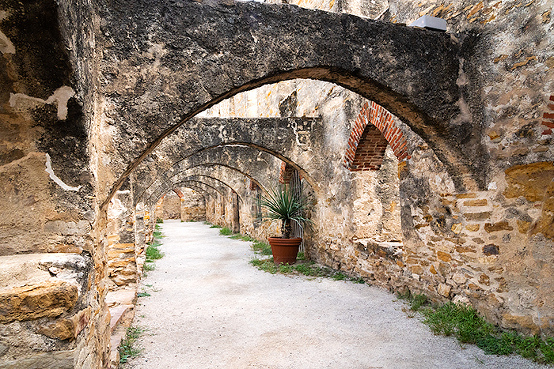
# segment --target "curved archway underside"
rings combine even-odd
[[[146,200],[147,203],[155,203],[168,192],[172,191],[174,187],[179,187],[180,184],[184,182],[195,182],[204,184],[214,189],[224,198],[230,198],[232,193],[237,193],[228,184],[216,178],[206,175],[198,175],[200,174],[193,175],[189,174],[188,176],[180,176],[171,182],[165,182],[154,191]]]
[[[259,151],[264,151],[292,165],[316,188],[320,178],[315,178],[303,168],[309,163],[313,163],[314,154],[322,155],[320,148],[323,144],[323,130],[321,118],[194,118],[186,125],[181,127],[171,136],[171,140],[164,142],[144,161],[137,168],[134,172],[135,178],[141,178],[135,185],[136,193],[141,194],[159,177],[167,176],[166,171],[184,170],[193,163],[191,157],[196,161],[202,155],[209,156],[213,162],[238,162],[229,151],[218,150],[218,147],[242,147],[246,146],[257,149],[254,151],[250,150],[250,159],[246,154],[246,150],[237,150],[244,162],[240,166],[245,167],[257,160]],[[256,168],[242,171],[247,173]],[[206,151],[210,153],[201,154]]]
[[[211,181],[215,181],[222,184],[227,187],[237,194],[241,202],[247,195],[244,191],[246,187],[244,182],[250,179],[237,171],[223,166],[215,165],[209,165],[207,166],[197,166],[180,172],[163,182],[159,182],[148,191],[143,197],[147,198],[159,196],[160,193],[164,193],[173,188],[184,179],[193,179],[201,180],[204,178],[208,179],[208,184]]]
[[[104,34],[107,39],[103,44],[103,62],[99,71],[108,83],[101,86],[107,105],[115,107],[106,112],[106,121],[113,122],[114,132],[112,160],[106,168],[112,172],[105,180],[104,206],[129,174],[166,137],[201,111],[237,93],[286,79],[307,78],[328,81],[345,87],[379,104],[406,123],[434,149],[438,157],[446,164],[459,187],[483,185],[480,163],[467,159],[479,157],[483,152],[479,139],[480,123],[467,112],[473,108],[468,99],[470,85],[458,86],[457,81],[463,71],[459,63],[460,46],[447,34],[418,29],[341,14],[310,10],[292,6],[246,2],[205,4],[189,0],[176,3],[169,0],[161,0],[157,7],[143,7],[137,0],[123,3],[111,2],[109,11],[102,13]],[[145,72],[139,75],[132,73],[137,65]],[[461,111],[460,105],[471,108]]]

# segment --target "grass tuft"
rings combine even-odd
[[[143,271],[145,271],[146,272],[155,270],[155,265],[153,263],[149,262],[145,262],[143,266]]]
[[[159,248],[161,245],[160,239],[163,237],[161,229],[157,223],[155,226],[155,230],[153,233],[153,242],[148,243],[145,251],[145,262],[143,266],[143,276],[145,277],[147,276],[146,272],[151,271],[155,269],[154,261],[160,259],[164,256],[164,253],[159,250]]]
[[[120,363],[127,363],[129,359],[138,356],[141,352],[140,348],[135,347],[135,343],[136,341],[144,331],[144,329],[136,327],[127,327],[127,333],[125,339],[121,343],[119,348],[120,358]]]
[[[146,249],[146,258],[145,262],[152,262],[155,260],[161,259],[164,255],[158,248],[161,244],[160,244],[156,242],[152,242],[154,243],[149,244],[147,248]]]
[[[539,336],[525,337],[515,331],[501,329],[488,322],[472,307],[468,305],[449,302],[439,306],[432,306],[426,296],[421,294],[413,295],[409,291],[397,294],[399,298],[406,299],[410,305],[410,311],[421,311],[425,322],[435,334],[456,337],[460,342],[475,344],[487,354],[504,355],[517,354],[542,364],[554,364],[554,338],[543,338]]]
[[[254,259],[249,262],[260,270],[274,274],[278,273],[283,274],[287,274],[302,275],[310,277],[328,277],[337,280],[347,280],[356,283],[365,283],[363,279],[349,277],[340,272],[327,267],[317,265],[313,262],[303,262],[292,265],[286,264],[275,265],[272,257],[268,259]]]
[[[254,240],[252,246],[251,246],[254,251],[259,254],[266,255],[272,255],[271,247],[268,243],[256,240]]]
[[[220,234],[221,235],[228,236],[233,234],[232,230],[227,227],[222,227],[224,228],[221,228],[219,232]]]
[[[209,227],[212,228],[223,228],[221,226],[214,224],[213,224]]]

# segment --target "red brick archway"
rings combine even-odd
[[[368,103],[366,102],[357,117],[351,132],[344,161],[344,165],[351,171],[376,170],[380,169],[381,165],[387,145],[390,144],[392,149],[399,161],[404,161],[411,158],[407,151],[407,142],[401,130],[397,127],[392,114],[382,107],[374,102]]]

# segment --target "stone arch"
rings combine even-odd
[[[215,164],[211,165],[202,165],[193,167],[177,173],[173,176],[165,179],[152,189],[149,193],[154,194],[159,191],[170,187],[184,178],[191,178],[204,179],[222,184],[230,189],[233,193],[237,193],[240,201],[242,203],[246,195],[243,190],[245,188],[244,184],[244,180],[248,178],[237,171],[236,170]]]
[[[189,175],[185,177],[176,179],[174,182],[165,182],[154,191],[147,199],[159,199],[172,188],[178,186],[181,182],[186,181],[191,181],[195,182],[202,183],[218,191],[218,192],[223,198],[228,197],[230,198],[229,194],[237,193],[233,188],[226,183],[216,178],[206,175]]]
[[[185,187],[191,186],[195,186],[198,190],[202,190],[206,194],[213,194],[218,195],[225,198],[225,193],[220,189],[213,186],[200,181],[194,180],[185,180],[175,185]],[[154,205],[165,193],[156,196],[152,196],[146,199],[144,199],[144,203],[148,205]]]
[[[241,154],[245,155],[247,151],[251,154],[257,152],[264,152],[286,163],[298,171],[302,176],[310,185],[316,193],[320,193],[320,186],[321,178],[317,177],[315,178],[303,168],[303,164],[299,163],[292,159],[276,151],[278,143],[274,143],[274,147],[268,147],[248,142],[230,142],[228,143],[200,148],[187,156],[188,152],[178,154],[182,157],[176,156],[173,165],[159,175],[160,181],[164,181],[167,177],[172,175],[177,172],[182,171],[187,169],[200,158],[204,157],[204,153],[207,153],[206,158],[210,152],[217,153],[222,153],[225,147],[248,147],[254,150],[244,150]],[[157,171],[152,171],[149,179],[150,183],[136,185],[138,198],[142,197],[145,192],[158,180]],[[312,157],[305,155],[301,155],[297,157],[305,163],[312,161]],[[262,167],[264,162],[256,162],[258,168]],[[212,159],[218,163],[221,159],[214,157]],[[245,173],[249,172],[245,169],[241,171]],[[315,173],[320,177],[323,173]],[[179,140],[175,146],[179,147]],[[268,187],[268,184],[261,187],[264,188]],[[140,177],[146,177],[141,174]],[[147,181],[143,180],[143,183]]]
[[[480,130],[479,122],[459,107],[466,103],[467,87],[455,83],[462,70],[458,59],[459,45],[445,34],[374,21],[343,14],[336,14],[285,6],[251,3],[234,3],[230,6],[185,2],[177,6],[165,1],[164,8],[169,15],[161,20],[156,10],[113,3],[111,11],[105,14],[105,29],[110,35],[112,47],[103,50],[107,62],[102,71],[112,82],[105,89],[105,96],[117,96],[120,107],[109,113],[126,145],[116,152],[112,167],[116,180],[103,198],[109,198],[128,174],[169,135],[198,113],[233,95],[262,85],[295,78],[319,79],[338,84],[374,101],[398,117],[429,143],[449,169],[459,188],[483,185],[482,175],[474,176],[481,166],[469,165],[468,154],[483,151],[475,130]],[[148,93],[150,104],[145,108],[140,88],[132,88],[140,81],[129,81],[125,69],[138,64],[152,71],[141,80],[140,84],[154,83],[157,87]],[[136,16],[142,18],[137,27],[129,27],[127,22],[121,22],[120,12],[125,12],[131,23]],[[160,50],[145,62],[144,56],[155,43]],[[129,145],[130,132],[139,137]],[[206,31],[200,36],[193,31],[200,28]],[[124,47],[131,43],[139,47]],[[311,32],[316,26],[319,32]]]
[[[196,186],[190,183],[183,185],[182,187],[191,189],[197,192],[205,199],[208,194],[208,192],[204,189],[198,186]]]
[[[306,163],[311,162],[312,150],[323,141],[323,129],[319,118],[299,118],[196,118],[192,120],[173,134],[170,141],[163,142],[134,172],[135,178],[141,178],[141,183],[136,184],[137,193],[142,193],[142,183],[151,184],[158,175],[180,161],[203,151],[225,146],[249,146],[258,150],[267,152],[280,159],[293,165],[306,179],[314,189],[318,189],[318,180],[310,176],[303,168],[302,162]],[[298,130],[304,132],[301,139],[297,135]]]
[[[278,178],[273,172],[266,170],[272,163],[276,164],[281,161],[267,152],[261,151],[249,146],[232,145],[215,147],[197,152],[175,163],[165,171],[161,171],[155,178],[153,174],[142,182],[135,185],[135,201],[139,201],[142,197],[147,195],[149,191],[178,173],[187,169],[199,166],[218,165],[227,167],[236,171],[259,183],[260,187],[265,190],[272,183],[276,183]],[[261,178],[255,178],[249,173],[266,173],[267,179],[263,182]]]

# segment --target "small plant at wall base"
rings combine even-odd
[[[224,227],[220,229],[220,235],[228,236],[233,234],[232,230],[227,227]]]
[[[136,341],[144,331],[143,329],[136,327],[127,327],[127,333],[125,338],[122,342],[119,348],[120,358],[120,363],[127,363],[129,359],[137,356],[141,353],[141,349],[134,346]]]
[[[280,274],[284,274],[303,275],[309,277],[327,277],[337,281],[346,280],[355,283],[362,284],[366,282],[361,278],[349,277],[339,271],[323,266],[318,265],[313,262],[308,262],[300,263],[295,265],[283,264],[276,265],[271,258],[269,259],[254,259],[250,261],[251,264],[261,270],[273,274],[279,273]]]
[[[153,241],[147,244],[147,247],[145,251],[145,262],[143,266],[143,275],[146,276],[146,271],[150,271],[155,270],[154,261],[160,259],[165,255],[158,249],[161,245],[160,239],[163,238],[163,235],[160,228],[158,224],[156,224],[154,233],[153,234]]]
[[[307,206],[307,201],[303,194],[294,192],[290,186],[284,185],[270,191],[266,196],[261,197],[260,205],[265,211],[262,218],[272,220],[277,220],[281,222],[281,231],[282,237],[269,237],[268,241],[271,246],[275,264],[286,263],[295,264],[299,246],[302,241],[299,237],[295,238],[291,238],[293,221],[302,227],[309,224],[311,221],[304,216]]]
[[[456,337],[460,342],[475,344],[487,354],[504,355],[517,354],[534,361],[545,364],[554,364],[554,338],[537,336],[525,337],[515,331],[501,329],[489,323],[472,307],[468,305],[449,302],[442,305],[431,305],[427,297],[422,294],[412,295],[409,290],[405,292],[397,294],[398,298],[407,300],[410,305],[410,311],[421,312],[424,318],[423,322],[427,324],[434,333],[443,335]]]

